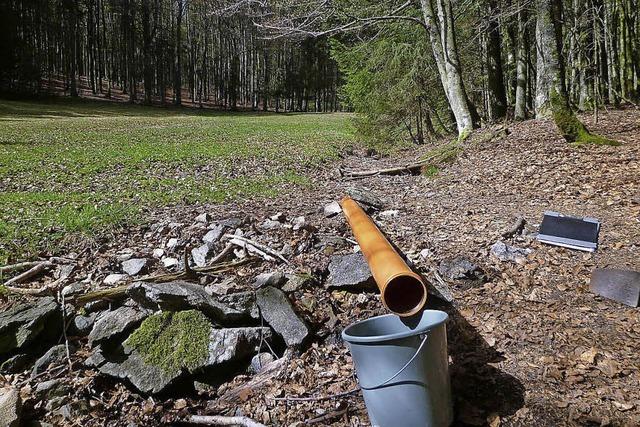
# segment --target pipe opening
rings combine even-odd
[[[423,306],[426,299],[426,289],[423,283],[416,277],[409,275],[402,275],[394,278],[389,281],[384,291],[383,299],[388,309],[401,316],[408,316],[417,313]]]

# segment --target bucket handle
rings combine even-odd
[[[394,374],[385,381],[374,386],[365,387],[360,382],[360,388],[364,390],[371,390],[379,388],[385,385],[394,379],[402,373],[415,359],[421,351],[426,343],[428,338],[428,334],[424,334],[424,336],[419,346],[413,356]]]

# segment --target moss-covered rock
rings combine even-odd
[[[158,313],[146,319],[135,332],[124,343],[138,352],[145,363],[158,367],[167,372],[172,372],[183,368],[194,369],[204,364],[208,357],[209,339],[213,326],[204,314],[196,310],[186,310],[188,311]]]

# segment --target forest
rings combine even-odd
[[[254,427],[315,425],[397,427],[640,426],[640,66],[640,2],[631,0],[0,0],[0,426],[127,426],[201,425]]]

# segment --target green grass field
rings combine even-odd
[[[313,167],[336,158],[353,140],[349,116],[344,114],[290,114],[210,112],[191,109],[165,109],[98,102],[62,100],[34,102],[0,101],[0,263],[29,257],[42,250],[54,250],[63,238],[79,234],[92,235],[122,224],[141,220],[141,209],[176,204],[219,202],[239,197],[273,196],[286,185],[308,186]]]

